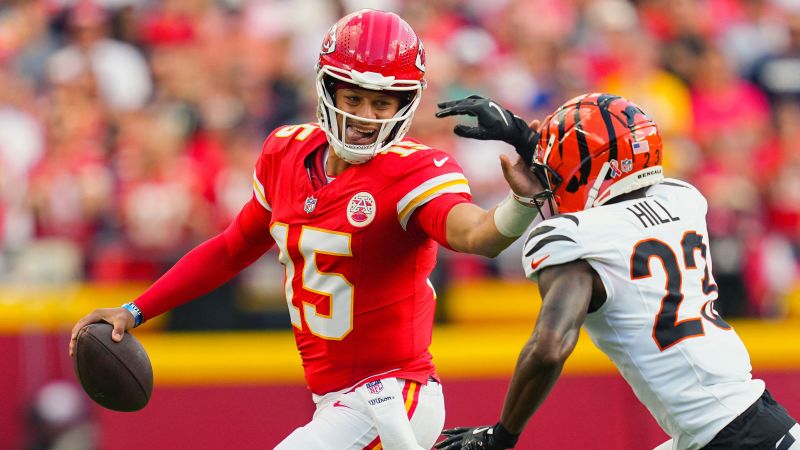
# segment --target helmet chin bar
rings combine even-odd
[[[317,113],[318,121],[335,153],[343,160],[351,164],[362,164],[370,160],[378,153],[386,150],[403,139],[409,128],[415,111],[421,99],[422,86],[421,82],[395,81],[393,77],[367,77],[356,71],[349,72],[330,67],[323,67],[318,70],[317,81],[318,104]],[[353,84],[358,87],[365,89],[395,91],[416,91],[413,99],[406,105],[400,108],[393,117],[385,119],[373,119],[363,118],[346,112],[336,107],[332,91],[325,86],[325,75]],[[371,144],[359,145],[346,143],[346,128],[348,119],[363,123],[379,124],[376,140]],[[359,81],[369,80],[368,86],[362,85]],[[337,116],[341,116],[341,126],[338,126]]]

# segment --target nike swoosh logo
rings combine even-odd
[[[482,427],[480,428],[476,428],[474,431],[473,429],[473,434],[478,434],[489,429],[491,427]]]
[[[509,123],[502,108],[500,108],[497,104],[493,102],[489,102],[489,106],[494,108],[497,109],[506,126],[508,127]]]
[[[539,265],[551,255],[548,254],[538,260],[533,260],[531,263],[531,268],[532,270],[536,270]]]
[[[450,157],[445,157],[441,159],[438,159],[434,158],[433,162],[436,167],[442,167],[449,158]]]

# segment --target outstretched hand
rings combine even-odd
[[[478,121],[478,126],[469,126],[461,124],[455,126],[453,131],[458,136],[482,140],[498,140],[511,144],[527,166],[531,166],[538,136],[538,121],[533,121],[530,125],[522,119],[490,99],[477,95],[473,95],[459,100],[438,103],[439,110],[435,116],[439,118],[457,115],[467,115],[476,117]]]
[[[433,447],[439,450],[505,450],[514,447],[517,441],[518,435],[511,435],[506,432],[495,433],[500,424],[493,426],[467,427],[459,427],[445,430],[441,433],[447,438]]]

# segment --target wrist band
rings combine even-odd
[[[518,202],[526,206],[531,207],[540,207],[544,205],[544,200],[528,197],[524,197],[517,194],[512,190],[511,193],[514,199]]]
[[[143,315],[140,309],[133,302],[129,302],[122,305],[122,307],[128,310],[133,316],[135,321],[134,328],[139,326],[143,321]]]
[[[507,448],[513,448],[518,441],[520,434],[511,432],[504,427],[499,421],[495,426],[493,431],[496,441]]]
[[[534,218],[538,215],[539,211],[535,206],[535,202],[530,206],[525,205],[515,199],[516,194],[512,191],[496,208],[494,214],[494,219],[496,227],[501,234],[510,238],[516,238],[522,235],[531,223]]]

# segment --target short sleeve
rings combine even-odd
[[[403,161],[403,175],[396,179],[399,200],[397,204],[397,210],[398,220],[403,228],[407,229],[409,221],[417,210],[431,201],[446,194],[456,194],[468,201],[472,200],[468,182],[461,168],[449,154],[437,150],[429,149],[416,153],[407,159],[397,158],[398,162]]]
[[[587,252],[578,239],[578,230],[579,220],[576,216],[569,214],[555,216],[542,222],[530,231],[523,247],[523,267],[528,278],[532,278],[542,268],[563,264],[583,258]]]
[[[440,196],[417,210],[412,216],[408,226],[408,231],[422,235],[430,238],[449,249],[451,249],[447,240],[447,218],[452,208],[461,203],[470,201],[462,194],[449,194]]]

